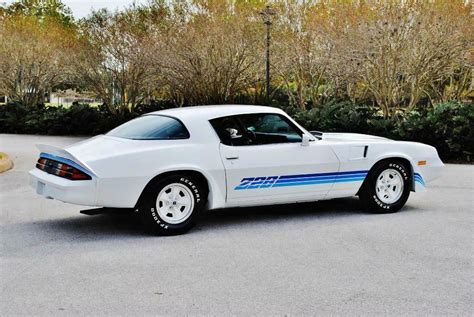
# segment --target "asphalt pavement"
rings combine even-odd
[[[34,136],[0,135],[0,151],[8,153],[14,162],[14,168],[0,175],[0,277],[1,281],[0,314],[4,316],[29,315],[216,315],[220,316],[237,315],[295,316],[306,315],[440,315],[473,316],[473,229],[474,165],[447,165],[444,176],[432,184],[426,193],[412,193],[405,208],[396,214],[375,215],[364,212],[357,198],[352,198],[302,204],[209,211],[194,230],[185,235],[170,237],[157,237],[144,235],[137,220],[129,215],[110,215],[88,216],[80,214],[81,207],[39,197],[28,185],[27,171],[33,168],[39,154],[33,144],[39,143],[63,145],[80,140],[76,138]]]

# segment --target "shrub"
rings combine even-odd
[[[457,102],[450,102],[438,105],[434,107],[399,115],[394,118],[386,119],[374,108],[363,104],[358,105],[345,101],[333,101],[323,106],[307,110],[303,110],[293,107],[280,106],[297,121],[308,130],[317,130],[329,132],[349,132],[371,134],[382,136],[397,140],[407,140],[425,143],[436,147],[443,160],[470,161],[474,151],[474,137],[473,133],[474,111],[474,104],[465,104]],[[59,135],[94,135],[104,133],[123,123],[141,114],[153,111],[171,108],[173,104],[168,101],[160,101],[145,105],[136,106],[135,112],[125,112],[119,115],[113,115],[106,106],[93,107],[82,104],[76,104],[69,107],[47,107],[30,109],[20,104],[11,104],[0,106],[0,133],[40,134]]]
[[[23,128],[24,126],[24,118],[28,115],[29,111],[27,107],[20,104],[11,103],[0,107],[0,133],[26,133]]]
[[[84,104],[74,104],[69,107],[39,107],[32,109],[19,104],[9,104],[4,106],[0,106],[0,133],[38,134],[57,135],[92,135],[104,133],[118,125],[138,115],[134,113],[123,114],[119,116],[114,116],[100,107],[94,107]]]
[[[419,112],[415,111],[410,113],[402,120],[397,124],[397,132],[400,139],[412,140],[432,145],[436,147],[441,156],[447,159],[454,160],[460,159],[470,161],[471,157],[474,153],[474,105],[455,102],[447,102],[449,103],[440,104],[431,109]]]
[[[436,147],[441,157],[446,160],[455,160],[470,161],[474,151],[474,137],[473,133],[474,111],[474,105],[455,102],[449,102],[419,111],[414,111],[386,120],[375,108],[364,105],[355,105],[349,102],[333,102],[320,107],[311,109],[307,111],[298,109],[293,107],[284,109],[297,121],[308,130],[318,130],[328,132],[349,132],[371,134],[382,136],[397,140],[405,140],[421,142]]]

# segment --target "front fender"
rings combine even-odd
[[[445,166],[439,157],[435,148],[424,144],[419,144],[419,147],[415,148],[412,155],[406,153],[393,151],[376,156],[372,165],[373,166],[382,160],[392,158],[401,158],[407,160],[410,164],[412,175],[412,191],[418,192],[422,192],[426,190],[427,183],[440,177]]]

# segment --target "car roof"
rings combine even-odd
[[[212,105],[208,106],[197,106],[176,108],[158,111],[149,113],[149,114],[164,115],[175,117],[179,119],[194,119],[209,120],[215,118],[228,116],[241,114],[258,113],[283,113],[283,111],[277,108],[264,106],[250,105]]]

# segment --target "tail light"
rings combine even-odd
[[[37,162],[36,167],[41,170],[45,171],[47,173],[54,175],[72,180],[90,180],[91,176],[85,173],[78,169],[67,164],[46,158],[40,157]]]

